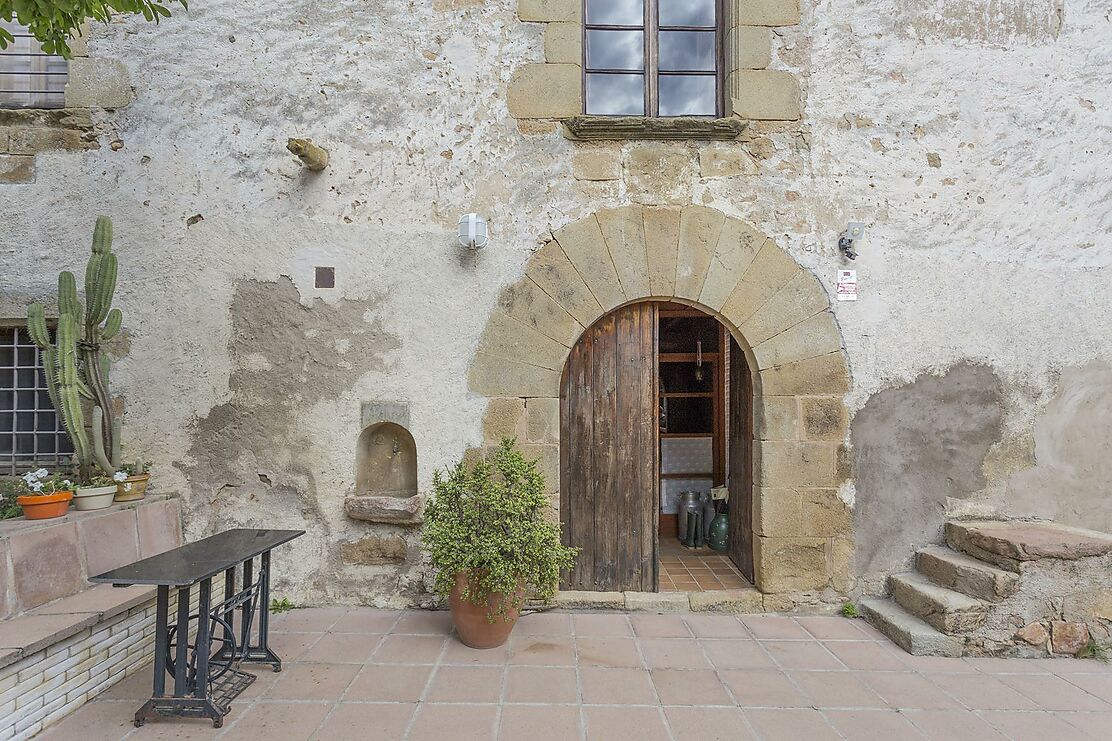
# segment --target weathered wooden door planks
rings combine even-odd
[[[564,369],[561,392],[561,510],[564,543],[582,549],[575,568],[563,576],[562,589],[605,591],[655,591],[657,587],[657,523],[659,494],[657,417],[656,304],[642,303],[617,309],[591,326],[573,348]]]
[[[727,435],[729,450],[728,484],[730,493],[728,555],[743,575],[752,583],[754,578],[752,519],[752,443],[753,438],[751,405],[753,399],[751,374],[742,349],[734,339],[730,337],[729,395],[727,421],[728,426]]]

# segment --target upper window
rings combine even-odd
[[[72,456],[72,444],[51,401],[47,388],[41,353],[22,327],[0,326],[0,476],[13,475],[42,466],[56,468],[66,463]]]
[[[720,73],[721,41],[719,0],[585,0],[585,108],[587,114],[661,116],[717,116],[721,114]]]
[[[11,33],[15,40],[6,49],[0,50],[0,107],[13,108],[60,108],[64,106],[64,91],[68,66],[64,58],[44,53],[39,43],[24,26],[17,23],[0,20],[0,25]]]

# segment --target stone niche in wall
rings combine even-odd
[[[417,450],[415,440],[407,428],[409,421],[408,404],[396,402],[365,402],[362,409],[362,431],[358,438],[356,454],[356,482],[354,495],[345,499],[345,511],[350,518],[364,521],[404,525],[415,525],[423,521],[422,501],[417,489]]]

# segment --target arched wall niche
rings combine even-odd
[[[407,498],[417,495],[417,453],[415,439],[406,428],[394,422],[380,422],[363,430],[358,439],[356,457],[356,496],[381,496]]]

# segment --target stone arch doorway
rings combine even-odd
[[[486,326],[469,375],[470,390],[491,400],[484,425],[489,443],[495,431],[514,430],[527,453],[539,459],[557,509],[562,452],[558,436],[561,374],[572,348],[590,325],[614,308],[644,300],[666,300],[700,307],[725,325],[752,369],[754,405],[752,531],[755,586],[763,592],[791,595],[828,589],[845,592],[852,577],[852,513],[837,493],[845,475],[837,463],[848,420],[842,398],[851,386],[840,333],[826,292],[817,279],[774,242],[746,223],[707,207],[626,207],[602,210],[560,228],[549,242],[529,258],[523,278],[504,290]]]
[[[574,344],[562,372],[560,398],[560,515],[564,542],[581,550],[575,567],[563,575],[562,588],[603,591],[650,591],[724,588],[717,575],[699,574],[702,582],[689,586],[673,583],[667,571],[689,573],[676,564],[664,566],[664,558],[684,553],[691,564],[723,565],[700,538],[692,537],[699,550],[683,551],[676,536],[689,528],[679,505],[683,491],[710,493],[714,486],[728,490],[730,506],[728,556],[743,577],[752,582],[752,383],[745,355],[721,322],[699,308],[673,302],[643,301],[620,306],[593,323]],[[735,588],[746,583],[736,574]]]

